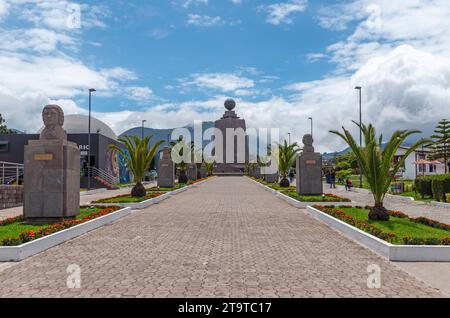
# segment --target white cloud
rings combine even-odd
[[[73,27],[73,20],[80,20],[82,28],[104,27],[106,26],[102,19],[106,18],[109,14],[109,11],[106,7],[86,4],[80,4],[76,2],[63,0],[15,0],[13,3],[15,7],[20,13],[19,17],[33,23],[38,27],[46,27],[57,30],[71,30]]]
[[[181,4],[184,8],[188,8],[192,5],[201,5],[208,4],[208,0],[182,0],[181,3]]]
[[[42,53],[55,51],[60,45],[72,49],[76,49],[77,45],[75,39],[70,36],[47,29],[41,29],[33,28],[31,29],[0,30],[0,50],[3,50],[13,52],[21,50],[30,50]]]
[[[184,80],[183,83],[184,86],[194,85],[201,88],[207,88],[217,90],[224,92],[232,92],[241,89],[253,88],[255,84],[253,80],[246,77],[242,77],[235,74],[227,73],[209,73],[205,74],[193,74],[189,80]]]
[[[2,18],[8,14],[8,10],[9,6],[7,2],[4,0],[0,0],[0,20],[1,22]]]
[[[147,87],[133,86],[125,89],[126,93],[129,95],[129,99],[130,99],[141,102],[150,100],[153,96],[153,90]]]
[[[212,17],[212,16],[193,14],[189,14],[188,17],[187,24],[199,27],[206,27],[219,26],[224,24],[225,22],[220,16],[216,16]]]
[[[292,24],[293,22],[292,14],[305,11],[307,7],[307,0],[291,0],[291,1],[272,4],[270,5],[264,5],[260,6],[260,9],[266,11],[268,14],[266,20],[269,23],[274,25],[287,24]]]

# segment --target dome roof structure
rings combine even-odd
[[[88,124],[89,116],[84,115],[75,114],[77,115],[64,115],[64,123],[63,127],[68,134],[81,134],[88,133]],[[111,128],[103,122],[91,116],[91,133],[98,133],[107,137],[114,140],[117,140],[117,136]],[[43,129],[43,127],[37,132],[40,133]]]

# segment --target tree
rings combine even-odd
[[[431,145],[431,152],[429,158],[433,160],[439,159],[443,159],[445,166],[445,173],[449,172],[448,171],[448,161],[450,158],[450,123],[447,119],[442,119],[438,124],[434,132],[435,134],[430,137],[433,141]]]
[[[289,187],[290,183],[288,179],[288,175],[290,170],[294,163],[300,150],[298,145],[299,144],[295,143],[288,145],[286,139],[283,144],[278,144],[278,167],[280,175],[282,178],[280,182],[280,187]]]
[[[398,130],[394,132],[383,150],[381,148],[383,140],[383,136],[376,137],[375,128],[372,124],[368,126],[354,122],[362,131],[365,143],[365,147],[360,147],[348,130],[343,127],[343,133],[336,131],[329,131],[339,136],[350,146],[356,157],[363,173],[366,178],[372,193],[374,200],[374,207],[369,208],[369,220],[389,220],[389,213],[383,205],[384,198],[398,170],[403,166],[407,157],[423,144],[429,143],[429,139],[421,139],[416,142],[407,150],[405,154],[397,163],[393,164],[393,159],[397,150],[408,137],[421,131],[415,130]]]
[[[215,162],[207,162],[205,161],[206,170],[208,175],[209,176],[213,175],[214,170],[215,166]]]
[[[164,141],[161,140],[149,147],[149,142],[153,136],[148,136],[143,139],[136,136],[125,136],[117,140],[125,145],[125,149],[121,148],[116,145],[110,145],[111,149],[115,150],[122,155],[128,167],[133,174],[135,186],[132,189],[131,196],[136,197],[142,197],[146,195],[146,190],[142,183],[144,177],[149,168],[158,148]]]
[[[0,114],[0,134],[11,134],[13,133],[11,129],[8,129],[5,123],[6,123],[6,121],[2,116],[2,114]]]

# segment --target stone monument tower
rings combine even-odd
[[[24,216],[27,223],[38,224],[54,223],[74,218],[79,214],[80,204],[80,152],[76,144],[67,141],[67,135],[63,128],[64,118],[63,110],[58,105],[46,105],[43,110],[42,115],[45,127],[41,133],[39,140],[30,140],[24,151]]]
[[[164,146],[162,153],[162,158],[159,162],[158,172],[157,187],[166,187],[170,188],[175,186],[175,165],[170,156],[171,152],[169,146]]]
[[[313,141],[313,137],[309,134],[303,136],[303,142],[304,146],[302,154],[297,158],[296,167],[297,182],[296,185],[297,193],[301,195],[323,195],[322,172],[322,158],[320,153],[314,152]]]
[[[227,138],[227,129],[235,130],[241,128],[245,133],[246,129],[246,125],[245,120],[239,118],[234,110],[236,106],[236,102],[232,99],[227,99],[224,104],[226,110],[221,119],[215,122],[215,128],[219,129],[222,133],[223,139],[222,150],[222,163],[217,163],[215,171],[217,173],[239,173],[244,172],[245,162],[248,162],[248,140],[246,136],[244,136],[244,145],[243,149],[239,149],[238,144],[238,137],[234,135],[234,145],[233,154],[231,154],[231,160],[227,160],[226,151],[228,142],[232,143],[232,140],[228,141]],[[243,156],[243,161],[238,159]]]

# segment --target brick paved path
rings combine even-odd
[[[405,297],[440,296],[437,292],[385,260],[333,231],[326,226],[311,218],[301,210],[291,207],[243,177],[214,178],[202,185],[106,226],[4,269],[0,273],[0,296],[103,297],[217,297],[317,297],[346,296]],[[69,291],[66,286],[66,269],[69,264],[79,264],[81,268],[82,289]],[[381,266],[382,289],[367,289],[367,267],[370,263]]]
[[[384,201],[386,208],[394,210],[399,210],[413,217],[424,216],[450,225],[450,208],[439,207],[420,201],[409,201],[403,200],[394,196],[386,196]],[[366,205],[368,204],[373,205],[373,198],[372,194],[359,193],[353,190],[351,191],[347,191],[339,188],[330,190],[329,185],[324,184],[324,193],[333,193],[350,199],[362,205]]]

